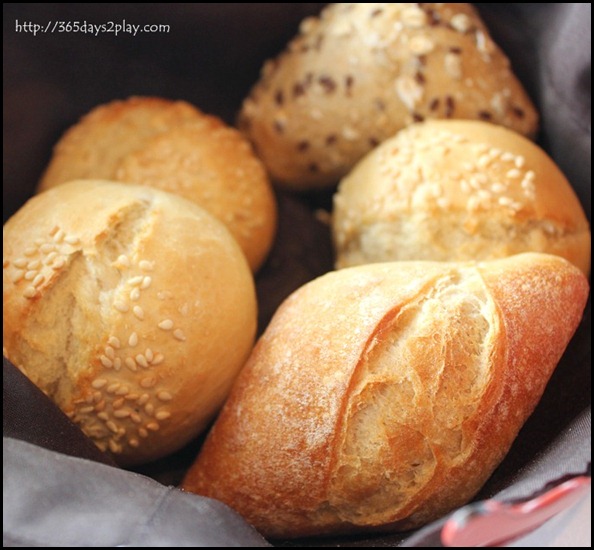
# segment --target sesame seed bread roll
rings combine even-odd
[[[566,178],[550,157],[530,140],[505,128],[479,121],[429,121],[408,127],[367,155],[341,182],[335,196],[332,229],[339,268],[382,261],[413,260],[431,260],[446,261],[495,259],[530,251],[557,254],[575,264],[587,275],[590,269],[591,239],[589,224],[578,198]]]
[[[531,101],[512,71],[509,60],[493,41],[476,11],[469,3],[337,3],[325,8],[320,16],[304,19],[300,32],[283,53],[263,67],[261,78],[245,101],[239,119],[240,128],[252,141],[275,181],[280,185],[298,190],[335,185],[364,154],[405,126],[420,120],[448,118],[486,120],[509,127],[531,137],[537,132],[538,115]]]
[[[239,246],[222,224],[198,206],[182,198],[146,187],[99,181],[83,180],[56,187],[32,198],[3,227],[3,342],[8,359],[39,387],[103,450],[109,452],[122,466],[155,460],[180,448],[203,430],[222,404],[235,377],[249,355],[255,335],[257,314],[253,277]]]
[[[229,127],[216,117],[205,114],[186,102],[147,97],[133,97],[123,101],[116,101],[96,107],[65,133],[54,149],[54,153],[39,185],[40,191],[77,179],[104,179],[146,185],[182,196],[201,206],[225,224],[242,248],[254,273],[261,266],[271,248],[276,228],[276,203],[268,177],[260,160],[255,156],[249,143],[237,130]]]
[[[409,530],[431,521],[470,500],[505,456],[519,430],[540,399],[549,378],[580,321],[588,295],[588,281],[576,267],[558,256],[529,253],[485,263],[399,262],[368,265],[332,272],[302,287],[282,305],[242,371],[197,460],[182,484],[184,489],[221,500],[238,511],[264,535],[281,538],[359,532]]]

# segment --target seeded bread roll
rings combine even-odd
[[[588,283],[582,272],[560,257],[538,254],[526,254],[486,263],[400,262],[368,265],[332,272],[299,289],[280,308],[241,373],[198,458],[183,483],[184,489],[221,500],[237,510],[264,535],[282,538],[361,531],[414,529],[469,501],[505,456],[520,428],[538,402],[550,376],[579,323],[587,299]]]
[[[65,134],[55,147],[53,156],[38,189],[44,190],[75,179],[106,179],[146,185],[174,193],[193,201],[223,222],[237,240],[254,272],[261,266],[272,244],[276,227],[276,205],[268,177],[261,162],[255,156],[249,144],[238,131],[225,125],[220,119],[203,113],[186,102],[146,97],[134,97],[124,101],[116,101],[95,108]]]
[[[32,198],[5,224],[3,234],[3,341],[6,355],[72,419],[103,450],[110,452],[119,463],[126,465],[149,461],[175,451],[197,435],[208,423],[223,402],[236,375],[249,354],[256,331],[256,301],[252,274],[237,243],[221,223],[188,200],[146,187],[86,180],[63,185]]]
[[[339,268],[381,261],[412,260],[487,260],[529,251],[555,254],[566,258],[588,275],[590,269],[591,237],[587,219],[576,195],[566,178],[544,151],[523,136],[493,124],[475,121],[430,121],[408,127],[367,155],[340,184],[334,199],[333,234]]]
[[[490,38],[488,31],[471,5],[466,3],[337,3],[325,8],[320,17],[303,20],[299,34],[279,57],[264,66],[261,78],[244,103],[239,120],[240,128],[251,139],[273,178],[281,185],[299,190],[334,185],[369,150],[407,125],[423,119],[445,118],[489,120],[530,136],[536,134],[538,117],[530,100],[511,70],[509,60]]]

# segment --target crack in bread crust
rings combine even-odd
[[[491,376],[490,357],[498,324],[491,299],[475,269],[469,268],[453,271],[437,280],[429,292],[421,294],[399,311],[391,322],[370,344],[353,380],[346,410],[346,421],[331,482],[331,505],[341,520],[359,524],[377,524],[395,521],[410,514],[420,494],[431,481],[440,461],[454,467],[465,460],[472,451],[472,441],[465,436],[465,423],[475,415]],[[355,508],[351,507],[353,502],[361,503]]]

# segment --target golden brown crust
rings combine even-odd
[[[110,451],[121,464],[145,462],[175,451],[204,429],[223,402],[233,380],[251,350],[256,328],[256,305],[253,278],[244,257],[234,239],[220,222],[187,200],[145,187],[87,180],[62,185],[34,197],[5,224],[3,234],[4,256],[3,285],[3,341],[8,358],[64,410],[101,449]]]
[[[254,154],[249,144],[238,131],[225,125],[220,119],[203,113],[188,103],[149,97],[133,97],[123,101],[115,101],[95,108],[78,123],[67,131],[55,147],[53,156],[38,188],[42,191],[75,179],[106,179],[145,185],[175,193],[192,201],[204,208],[224,223],[239,242],[253,271],[259,268],[270,250],[276,229],[276,205],[271,186],[262,164]]]
[[[475,121],[432,121],[409,126],[367,155],[341,183],[334,200],[333,231],[338,268],[380,261],[415,260],[457,261],[494,259],[528,251],[556,254],[566,258],[588,274],[590,267],[590,231],[587,219],[576,195],[567,179],[543,150],[519,134],[492,124]]]
[[[466,3],[339,3],[328,6],[318,18],[309,18],[303,21],[299,34],[279,57],[264,66],[261,78],[243,104],[239,121],[240,127],[254,144],[274,180],[281,185],[299,190],[334,185],[366,152],[407,125],[420,120],[442,118],[488,120],[530,136],[536,134],[538,118],[535,108],[511,70],[508,59],[491,39],[485,26],[472,6]]]
[[[368,265],[331,273],[301,288],[285,302],[258,343],[183,485],[184,489],[220,499],[236,509],[263,533],[274,538],[418,527],[471,499],[507,452],[518,431],[539,400],[545,386],[581,318],[589,287],[582,273],[560,257],[537,254],[525,254],[501,260],[476,264],[405,262]]]

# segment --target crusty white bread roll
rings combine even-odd
[[[280,185],[299,190],[335,185],[364,154],[408,124],[425,119],[446,118],[488,120],[532,137],[537,132],[538,114],[513,72],[508,59],[489,36],[488,30],[470,3],[338,3],[329,5],[318,18],[308,18],[302,22],[299,34],[281,55],[264,66],[261,77],[244,103],[239,120],[240,128],[252,141],[275,181]]]
[[[216,117],[205,114],[186,102],[150,97],[133,97],[123,101],[115,101],[96,107],[68,130],[55,146],[52,158],[40,182],[40,191],[77,179],[106,179],[149,186],[174,193],[193,201],[223,222],[241,246],[253,271],[257,270],[266,258],[274,238],[276,227],[276,203],[268,177],[260,160],[255,156],[249,143],[237,130],[228,126]]]
[[[537,145],[517,133],[493,124],[477,121],[428,121],[406,128],[368,154],[341,182],[334,200],[332,231],[338,268],[382,261],[415,260],[457,261],[494,259],[529,251],[557,254],[564,257],[589,274],[591,252],[591,232],[584,211],[569,182],[551,158]]]
[[[154,460],[178,449],[202,431],[223,403],[232,383],[251,350],[256,328],[256,301],[252,274],[236,241],[219,221],[188,200],[146,187],[87,180],[61,185],[32,198],[5,225],[3,231],[3,342],[6,356],[52,399],[101,449],[110,452],[121,465]]]
[[[580,321],[588,294],[588,281],[576,267],[558,256],[529,253],[483,263],[399,262],[368,265],[332,272],[302,287],[281,306],[242,371],[197,460],[182,485],[187,490],[219,499],[233,507],[265,535],[280,538],[379,530],[405,530],[422,525],[465,503],[475,494],[504,457],[517,434],[539,400],[549,378]]]

